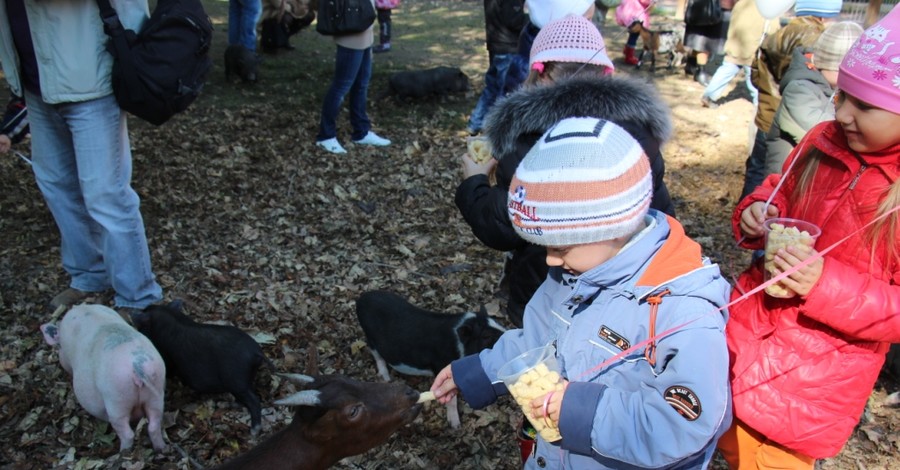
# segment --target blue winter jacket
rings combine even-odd
[[[524,468],[618,469],[629,468],[707,468],[719,436],[730,426],[732,414],[728,372],[728,355],[724,333],[730,287],[717,267],[701,256],[699,245],[686,237],[682,226],[675,220],[651,208],[647,228],[637,234],[615,257],[576,278],[554,267],[525,309],[524,328],[507,331],[494,347],[452,363],[453,378],[465,400],[475,408],[486,407],[508,391],[496,373],[507,361],[530,349],[554,343],[563,376],[570,381],[563,400],[560,421],[561,440],[552,444],[538,438],[537,447]],[[649,297],[660,297],[655,323],[651,326]],[[644,354],[655,331],[655,366]],[[601,368],[597,367],[624,351],[624,355]]]

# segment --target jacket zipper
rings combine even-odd
[[[853,190],[855,187],[860,178],[863,171],[867,169],[867,167],[868,167],[866,163],[862,163],[859,169],[850,184],[848,188],[848,190]]]

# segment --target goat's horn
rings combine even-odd
[[[321,404],[320,399],[320,392],[316,390],[305,390],[273,402],[277,405],[300,406],[316,406]]]
[[[302,385],[314,382],[314,378],[310,376],[302,374],[283,373],[279,373],[280,376],[284,377],[290,381]]]

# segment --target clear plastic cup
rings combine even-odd
[[[802,220],[789,218],[773,218],[764,221],[765,238],[764,271],[764,281],[768,281],[779,273],[774,261],[775,255],[779,249],[786,248],[790,246],[814,246],[816,240],[821,233],[820,227]],[[779,298],[791,298],[797,294],[780,281],[767,287],[765,291],[768,295]]]
[[[552,344],[530,350],[516,357],[505,364],[498,370],[498,376],[504,383],[529,420],[541,436],[548,442],[554,442],[562,439],[557,426],[542,416],[535,416],[531,413],[532,408],[531,403],[535,398],[543,397],[553,391],[561,392],[563,388],[563,382],[559,372],[559,366],[555,356],[555,348]]]

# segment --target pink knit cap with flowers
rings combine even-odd
[[[895,6],[886,16],[866,30],[851,47],[844,57],[840,65],[837,87],[863,102],[900,115],[900,7]]]
[[[614,65],[608,56],[604,41],[598,29],[588,20],[582,16],[570,15],[546,25],[539,31],[532,46],[529,65],[531,69],[541,71],[544,62],[565,62],[588,63],[606,67],[608,73],[614,71]]]

